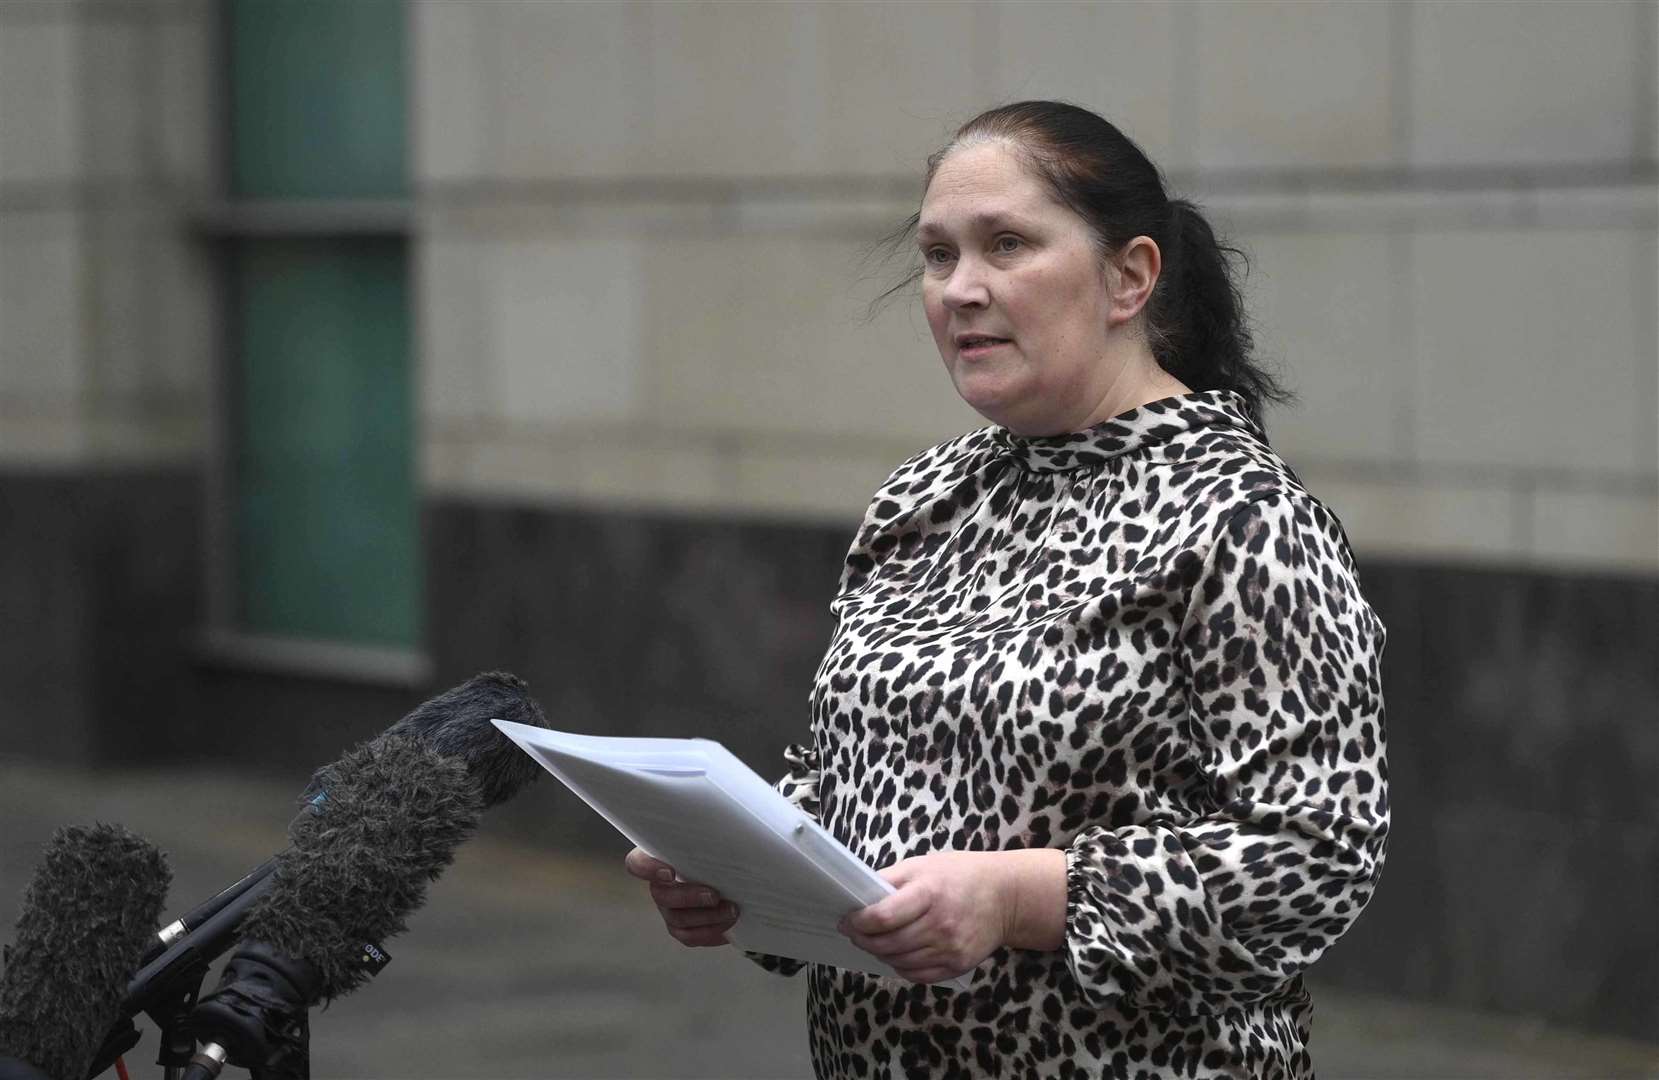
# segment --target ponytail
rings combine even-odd
[[[1150,347],[1159,365],[1195,391],[1222,389],[1240,394],[1258,420],[1266,403],[1288,401],[1289,395],[1277,380],[1252,359],[1254,341],[1235,272],[1235,262],[1248,270],[1248,259],[1240,249],[1220,242],[1199,208],[1185,199],[1169,199],[1163,245],[1163,269],[1148,306],[1146,325]]]

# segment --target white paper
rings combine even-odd
[[[673,867],[682,879],[710,885],[739,908],[740,916],[727,938],[742,949],[898,978],[893,969],[854,945],[835,928],[841,916],[891,895],[893,887],[721,745],[706,739],[591,737],[494,719],[496,726],[635,844]],[[942,984],[967,989],[964,976]]]

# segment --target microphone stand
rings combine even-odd
[[[213,961],[235,943],[237,931],[245,915],[273,884],[271,874],[276,864],[274,858],[165,928],[129,984],[118,1021],[106,1036],[94,1060],[89,1078],[101,1074],[141,1039],[133,1020],[140,1012],[149,1015],[161,1031],[161,1041],[157,1061],[165,1070],[166,1080],[178,1080],[196,1052],[194,1039],[188,1032],[188,1018],[198,999],[201,983]]]
[[[187,1023],[210,965],[235,942],[235,935],[244,916],[272,885],[271,876],[279,859],[274,855],[243,877],[162,929],[130,984],[119,1018],[99,1048],[87,1080],[102,1074],[142,1039],[132,1019],[142,1011],[157,1023],[161,1036],[157,1063],[165,1069],[165,1080],[179,1080],[196,1053]],[[328,798],[325,790],[310,797],[299,815],[323,813]]]
[[[313,963],[288,955],[264,943],[244,940],[226,964],[217,987],[197,1003],[191,1015],[191,1028],[201,1044],[182,1080],[214,1080],[226,1062],[249,1069],[252,1080],[309,1080],[309,1005],[322,995],[323,975]],[[384,958],[383,950],[373,947],[375,953]]]

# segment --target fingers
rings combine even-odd
[[[717,946],[727,944],[725,935],[736,923],[739,913],[736,906],[727,901],[715,890],[699,883],[678,881],[673,867],[636,847],[627,854],[624,861],[628,873],[650,883],[650,892],[671,936],[686,946]]]
[[[944,982],[973,969],[974,965],[965,958],[949,949],[932,944],[904,953],[890,954],[882,958],[899,976],[913,982],[927,984]]]
[[[627,855],[624,861],[627,872],[641,880],[672,882],[676,874],[670,865],[655,858],[636,846]]]
[[[650,882],[650,890],[653,900],[659,908],[712,908],[722,903],[724,898],[716,891],[699,883],[678,881],[674,870],[670,865],[654,858],[638,848],[633,848],[625,858],[625,867],[631,875]]]
[[[924,920],[918,920],[892,932],[872,935],[852,930],[845,931],[848,939],[859,948],[890,963],[895,958],[930,946],[938,935],[931,931]]]
[[[730,924],[723,926],[685,929],[670,927],[668,933],[683,945],[690,947],[716,947],[729,945],[724,933],[730,929]]]
[[[913,923],[927,913],[932,904],[933,893],[922,883],[900,887],[897,892],[856,912],[851,913],[842,920],[843,933],[857,933],[872,937],[888,934]]]
[[[927,860],[925,855],[904,859],[878,873],[897,889],[901,889],[918,875],[925,868]]]
[[[653,900],[660,909],[714,908],[724,902],[724,898],[714,889],[698,883],[683,883],[665,884],[654,881],[649,888]]]
[[[661,913],[665,923],[670,929],[694,929],[717,927],[723,932],[735,925],[737,914],[736,906],[729,903],[723,903],[714,907],[677,910],[664,908]]]
[[[973,969],[973,965],[962,956],[954,954],[951,950],[929,945],[909,952],[883,957],[900,977],[921,984],[942,983]]]
[[[727,944],[725,934],[736,924],[738,913],[735,905],[723,902],[711,907],[672,908],[660,907],[660,912],[670,935],[684,945],[694,947],[720,946]]]

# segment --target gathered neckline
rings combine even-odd
[[[1102,465],[1112,459],[1167,442],[1179,434],[1202,428],[1223,427],[1242,428],[1265,442],[1265,435],[1258,421],[1253,418],[1242,396],[1231,390],[1212,390],[1158,399],[1125,412],[1082,431],[1049,436],[1021,436],[997,425],[991,428],[991,441],[1003,455],[1031,472],[1062,472]]]

